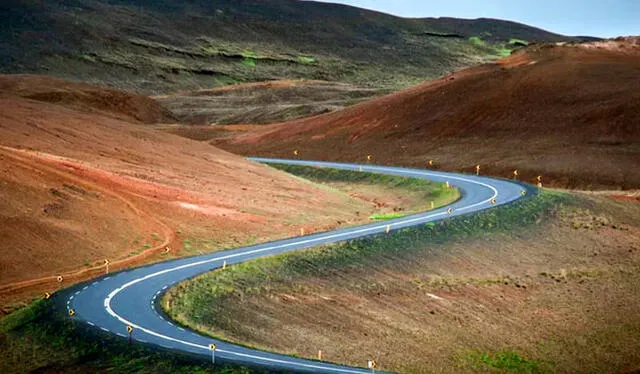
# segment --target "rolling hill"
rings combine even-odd
[[[213,87],[236,83],[283,79],[310,79],[345,82],[370,87],[403,88],[458,69],[504,56],[524,42],[549,42],[577,40],[518,23],[489,19],[465,20],[450,18],[407,19],[343,5],[291,0],[222,0],[181,2],[170,0],[141,0],[134,3],[123,0],[76,0],[61,2],[39,2],[28,0],[8,0],[0,4],[0,73],[45,74],[149,94],[156,94]]]
[[[281,124],[255,127],[239,126],[223,126],[222,139],[215,139],[214,143],[233,152],[265,156],[291,157],[293,150],[299,149],[301,157],[310,159],[364,161],[367,154],[372,154],[376,163],[426,167],[430,158],[441,169],[474,172],[476,164],[481,164],[481,172],[510,178],[513,169],[519,169],[521,177],[532,182],[537,175],[542,175],[544,183],[559,187],[631,189],[640,187],[640,95],[640,38],[623,38],[604,42],[533,45],[497,62],[472,68],[390,95],[332,113]]]
[[[265,166],[251,162],[202,142],[193,141],[159,131],[145,121],[166,119],[166,112],[154,101],[144,97],[46,77],[22,76],[0,76],[0,224],[0,315],[8,305],[57,289],[56,275],[64,274],[64,286],[105,272],[103,259],[109,259],[113,270],[141,263],[207,251],[299,233],[300,225],[309,225],[307,230],[334,227],[337,221],[355,218],[366,205],[344,194],[305,182]]]

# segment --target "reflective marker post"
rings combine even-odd
[[[377,364],[375,360],[369,360],[367,365],[370,370],[371,368],[371,372],[374,373],[375,373],[375,369],[377,366]]]
[[[542,189],[542,176],[540,175],[538,175],[536,179],[537,181],[537,187],[540,189]]]
[[[57,281],[59,285],[58,289],[59,291],[62,287],[62,283],[64,279],[62,275],[58,275],[60,276],[57,276]]]
[[[132,342],[132,337],[133,327],[129,325],[128,327],[127,325],[128,339],[130,345]]]
[[[212,364],[215,364],[215,356],[216,346],[215,344],[211,344],[210,343],[209,348],[211,352]]]

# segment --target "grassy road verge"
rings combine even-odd
[[[72,322],[67,316],[62,316],[52,300],[38,300],[0,320],[0,373],[88,373],[195,373],[238,374],[255,372],[244,368],[218,367],[214,368],[202,361],[196,360],[192,357],[163,350],[152,349],[138,343],[130,345],[125,340],[109,334],[100,333],[81,322]]]
[[[164,310],[177,321],[206,333],[229,339],[233,336],[226,333],[236,331],[237,322],[226,310],[225,306],[247,296],[290,289],[297,281],[311,277],[319,277],[328,280],[354,270],[361,270],[386,264],[391,265],[396,260],[406,259],[432,245],[445,243],[449,241],[523,230],[529,225],[534,225],[549,217],[556,208],[571,202],[571,198],[563,194],[545,192],[537,197],[483,212],[400,230],[390,235],[378,235],[336,244],[327,245],[257,260],[233,266],[224,271],[214,271],[180,284],[169,291],[163,301]]]
[[[378,209],[368,217],[372,220],[384,220],[398,218],[410,214],[426,211],[444,206],[456,201],[460,198],[460,191],[455,188],[448,188],[442,183],[438,183],[423,179],[403,177],[377,173],[363,172],[318,167],[278,164],[270,164],[271,167],[281,170],[317,184],[321,184],[348,194],[353,197],[360,197],[367,198],[367,194],[373,202],[378,202]],[[389,205],[377,201],[386,195],[393,198]]]
[[[259,260],[206,274],[174,287],[163,300],[164,309],[177,321],[212,336],[255,347],[311,358],[322,348],[325,360],[363,366],[368,358],[376,358],[384,370],[403,372],[482,372],[500,370],[520,372],[574,372],[629,371],[640,367],[636,335],[640,328],[640,319],[631,311],[640,306],[637,288],[640,246],[640,206],[607,199],[545,190],[540,195],[506,206],[401,231]]]

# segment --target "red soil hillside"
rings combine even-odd
[[[156,101],[144,96],[127,93],[120,91],[102,88],[79,82],[72,82],[56,78],[28,75],[4,75],[0,81],[0,97],[11,96],[17,96],[38,101],[54,103],[63,106],[82,111],[107,115],[126,120],[133,120],[145,123],[174,122],[173,116]]]
[[[145,261],[248,243],[278,236],[290,236],[300,231],[298,224],[308,225],[307,231],[335,225],[337,219],[350,219],[361,206],[347,196],[318,188],[263,165],[253,163],[204,143],[190,140],[155,130],[150,126],[115,118],[130,115],[129,108],[111,107],[108,115],[98,114],[83,98],[77,102],[65,101],[64,106],[25,98],[24,91],[41,92],[56,84],[57,80],[46,82],[45,87],[33,86],[33,78],[0,77],[0,87],[4,87],[0,102],[0,307],[56,288],[55,275],[65,274],[65,285],[101,273],[104,258],[109,258],[114,269]],[[85,85],[77,93],[71,84],[64,86],[68,97],[85,97]],[[107,97],[113,92],[90,88],[98,96]],[[190,252],[183,248],[182,242],[191,242]],[[8,87],[19,87],[12,97]],[[168,245],[171,253],[160,255]],[[80,105],[82,110],[70,109]],[[105,108],[99,103],[100,112]]]
[[[335,160],[363,161],[366,154],[373,154],[377,163],[423,166],[432,158],[441,169],[471,172],[478,162],[485,173],[507,176],[517,168],[527,181],[542,173],[545,183],[564,187],[601,188],[640,188],[640,48],[640,39],[629,38],[589,44],[534,45],[496,63],[473,68],[394,94],[333,113],[281,124],[251,128],[239,125],[232,135],[217,139],[215,143],[228,150],[245,154],[290,157],[294,149],[299,149],[303,158]],[[235,130],[232,125],[224,130]]]

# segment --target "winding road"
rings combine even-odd
[[[262,367],[269,370],[322,373],[371,373],[370,369],[350,367],[286,356],[243,347],[214,339],[176,325],[162,313],[160,303],[163,293],[172,285],[200,274],[222,267],[224,262],[231,265],[262,257],[319,245],[337,242],[385,232],[388,226],[393,230],[414,226],[455,216],[479,211],[520,199],[527,188],[518,182],[469,175],[395,167],[279,159],[250,158],[250,160],[263,163],[279,163],[364,171],[427,179],[437,182],[447,182],[460,189],[462,197],[451,205],[431,211],[382,222],[374,223],[229,250],[198,256],[173,260],[111,274],[75,286],[62,292],[64,309],[75,311],[73,319],[126,339],[128,324],[134,328],[132,338],[137,341],[211,358],[209,344],[216,343],[216,361]]]

